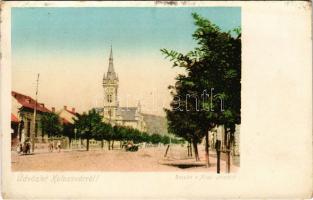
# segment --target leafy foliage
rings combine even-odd
[[[85,139],[87,139],[87,144],[86,148],[88,152],[89,149],[89,141],[90,139],[99,137],[97,134],[100,128],[99,125],[101,125],[102,119],[102,117],[97,113],[95,109],[91,109],[93,110],[88,111],[88,113],[84,113],[80,115],[79,114],[76,120],[75,118],[75,127],[80,138]]]
[[[60,122],[59,117],[57,114],[49,112],[50,113],[43,113],[42,117],[41,118],[41,127],[44,132],[48,134],[48,137],[60,136],[62,132],[62,127]]]
[[[184,54],[171,50],[161,49],[162,53],[173,62],[173,67],[181,67],[185,69],[186,75],[179,74],[176,78],[176,82],[174,86],[168,86],[173,98],[170,109],[165,110],[167,115],[169,131],[180,137],[190,141],[198,143],[208,131],[217,125],[225,125],[226,129],[229,128],[233,134],[235,124],[240,124],[241,96],[241,29],[237,28],[231,32],[223,32],[219,27],[194,12],[192,15],[196,29],[192,36],[197,41],[198,47],[184,55]]]
[[[87,112],[80,115],[75,120],[74,128],[76,128],[78,137],[82,139],[86,139],[88,140],[93,139],[101,141],[104,140],[110,141],[114,140],[121,141],[133,141],[133,143],[139,143],[146,142],[156,144],[161,143],[168,144],[170,140],[170,136],[162,136],[158,134],[149,135],[148,133],[137,130],[130,127],[126,127],[117,125],[113,126],[111,124],[103,122],[101,116],[93,109]],[[172,143],[182,143],[183,141],[173,137]],[[86,145],[88,146],[88,141]]]

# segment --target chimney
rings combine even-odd
[[[55,107],[52,107],[52,112],[55,113]]]
[[[41,103],[42,107],[45,107],[44,103]]]
[[[73,108],[72,106],[72,112],[75,113],[76,113],[75,110],[74,106]]]
[[[64,110],[67,110],[67,106],[64,106]]]

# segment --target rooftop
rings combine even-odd
[[[37,110],[41,112],[51,112],[50,110],[45,107],[43,103],[36,102],[34,99],[29,96],[13,91],[11,93],[12,97],[13,97],[24,107],[32,109],[35,109],[35,106]]]

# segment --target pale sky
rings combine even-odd
[[[179,8],[13,8],[12,15],[12,90],[34,97],[37,72],[40,74],[38,101],[44,103],[50,109],[53,105],[58,110],[65,105],[72,107],[81,112],[96,107],[103,107],[103,93],[102,82],[103,74],[107,71],[110,46],[113,45],[114,67],[119,77],[119,98],[121,106],[136,106],[139,99],[140,100],[143,112],[160,115],[164,115],[163,107],[168,107],[171,98],[167,86],[174,83],[174,78],[181,70],[177,68],[172,68],[172,63],[164,58],[160,51],[162,47],[185,53],[193,49],[196,45],[192,37],[195,27],[190,13],[196,12],[209,19],[223,30],[228,31],[240,26],[241,22],[240,8],[218,8],[214,7],[198,8]]]

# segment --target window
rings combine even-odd
[[[112,95],[110,94],[108,95],[107,96],[107,100],[110,104],[112,101]]]
[[[27,123],[27,137],[30,137],[30,132],[31,122],[28,118]]]

